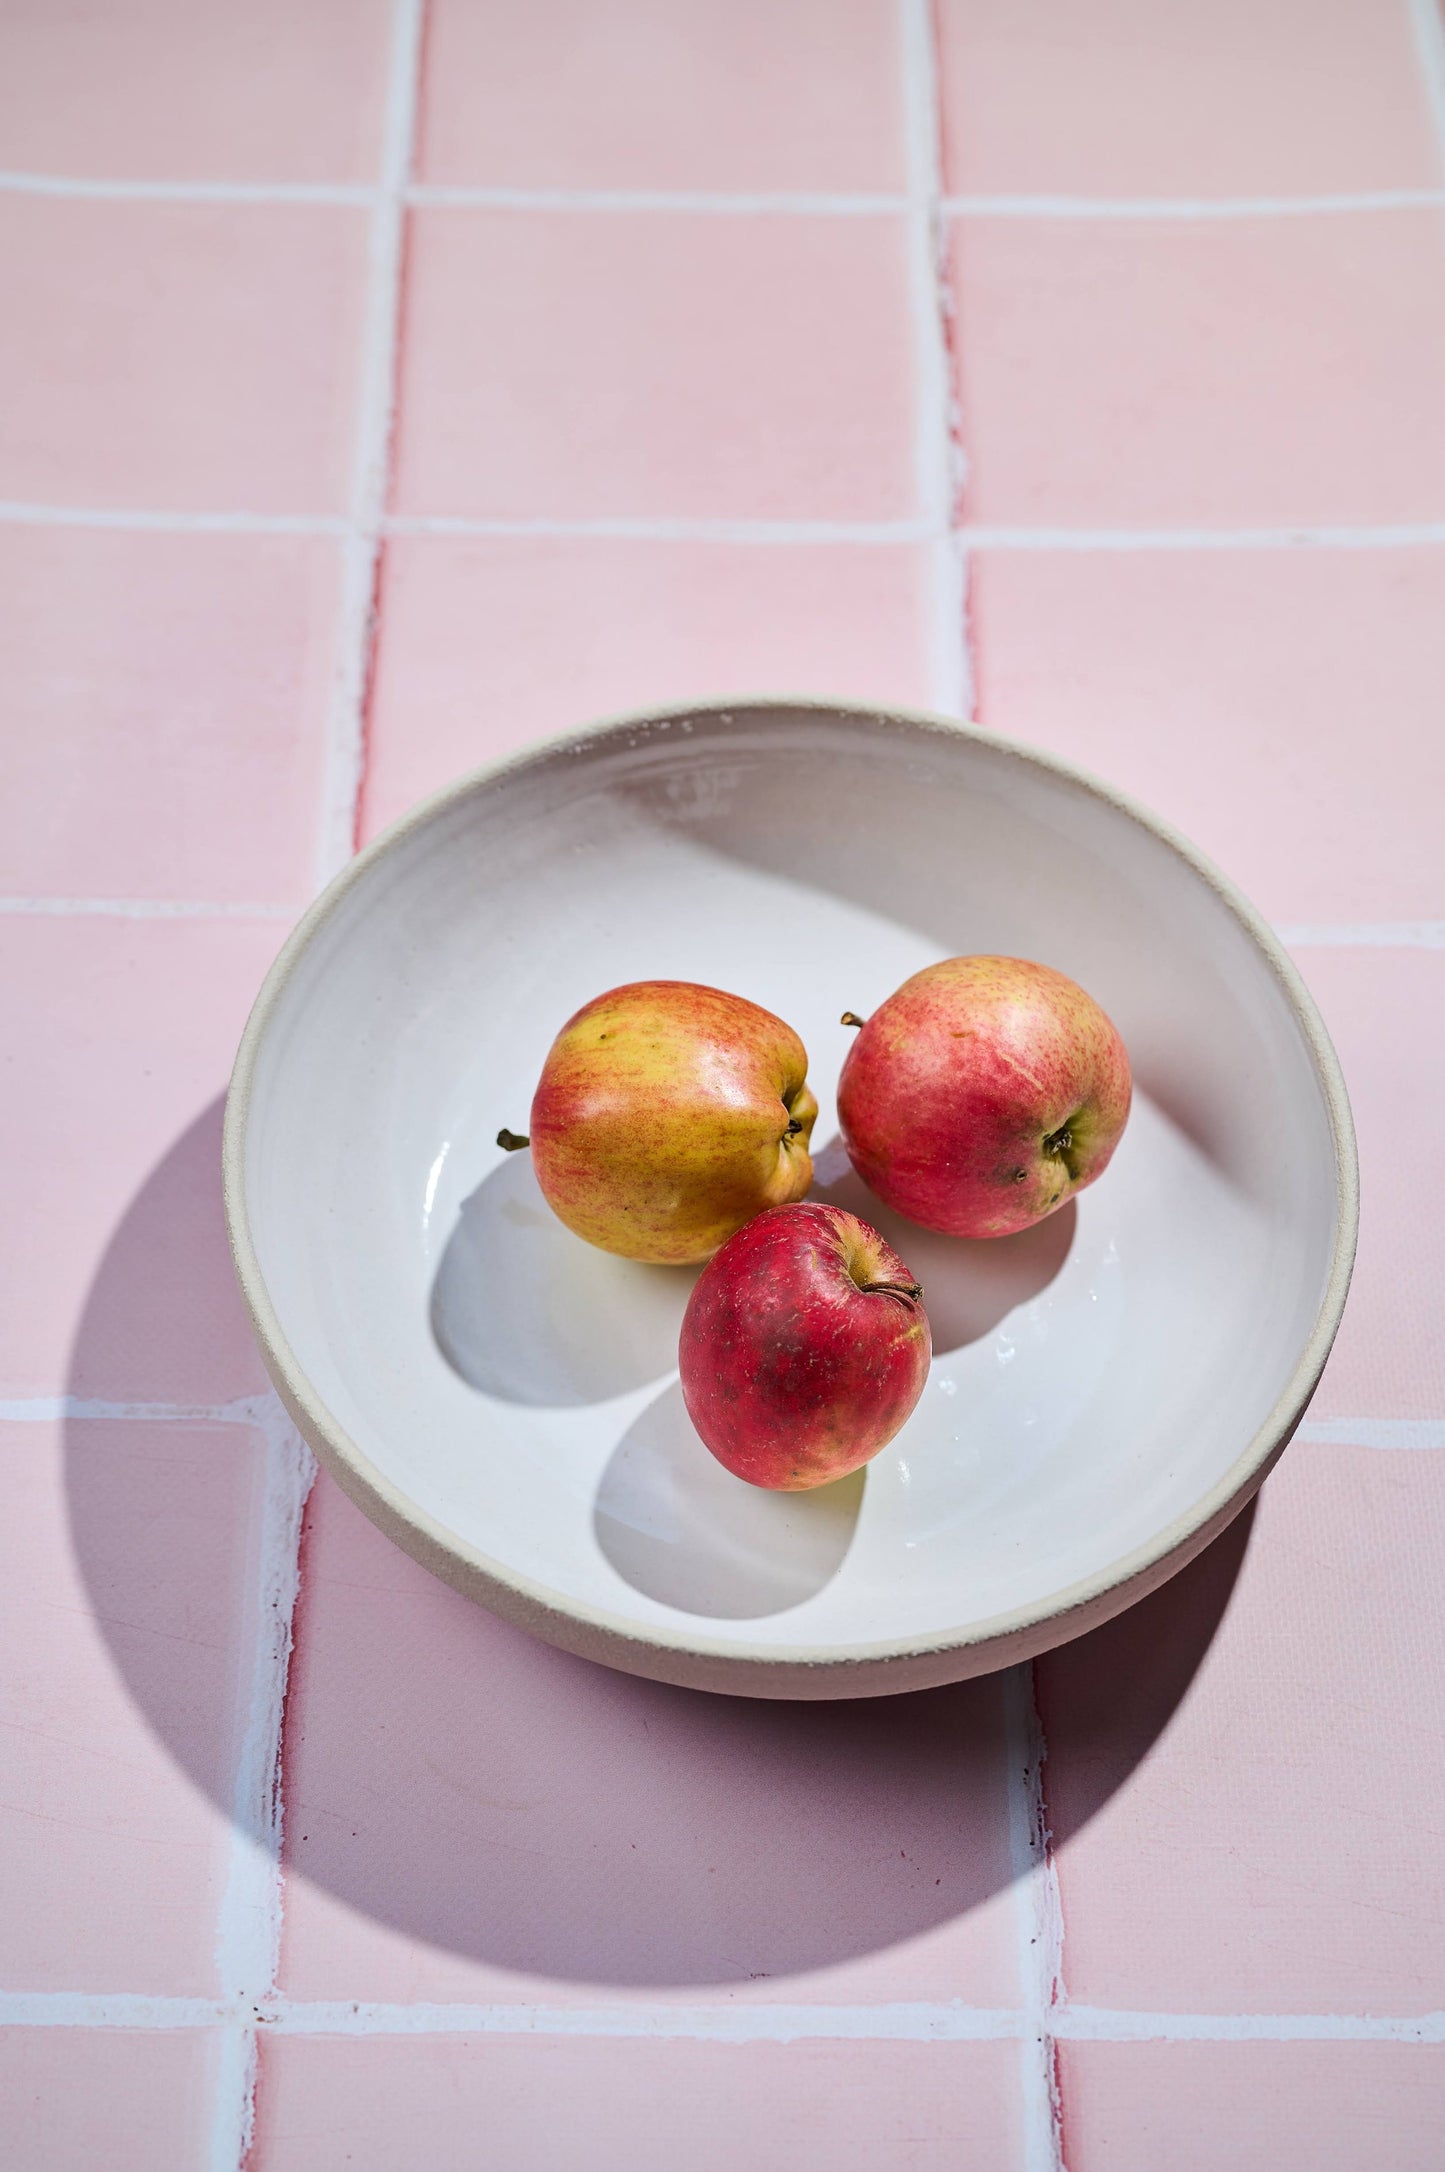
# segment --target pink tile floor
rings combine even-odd
[[[633,2172],[756,2163],[785,2172],[1433,2172],[1444,2161],[1445,1239],[1433,1198],[1445,1022],[1445,25],[1429,0],[608,0],[16,0],[0,30],[0,973],[5,1301],[0,1310],[0,1762],[0,2161],[7,2170]],[[591,1669],[505,1629],[423,1575],[311,1470],[269,1396],[233,1290],[217,1193],[219,1099],[248,1002],[291,917],[362,839],[458,770],[615,707],[763,687],[933,705],[1092,766],[1189,828],[1285,931],[1337,1037],[1360,1123],[1365,1219],[1351,1309],[1308,1423],[1253,1513],[1143,1607],[1024,1672],[918,1698],[803,1710],[697,1698]]]

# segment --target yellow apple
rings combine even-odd
[[[503,1132],[499,1143],[531,1146],[538,1182],[554,1212],[575,1233],[606,1251],[655,1264],[703,1261],[757,1212],[800,1199],[811,1184],[810,1135],[818,1106],[806,1082],[807,1054],[795,1031],[771,1013],[737,995],[682,981],[653,981],[626,985],[595,998],[567,1022],[549,1051],[531,1108],[530,1142]]]

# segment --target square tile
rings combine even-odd
[[[17,1263],[0,1316],[0,1396],[76,1395],[100,1399],[214,1404],[260,1390],[266,1381],[235,1287],[219,1191],[221,1099],[245,1018],[285,931],[276,921],[176,921],[0,916],[0,988],[12,1057],[0,1066],[0,1134],[16,1145],[0,1172],[0,1220]]]
[[[1445,367],[1445,223],[1430,209],[1206,222],[963,219],[952,230],[963,435],[970,463],[968,514],[976,522],[1032,526],[1225,526],[1436,521],[1445,502],[1445,407],[1437,392]]]
[[[260,1442],[244,1427],[76,1420],[0,1424],[0,1460],[6,1500],[0,1597],[6,1663],[0,1693],[0,1985],[7,1991],[58,1990],[214,1996],[217,1917],[224,1887],[245,1639],[251,1632],[247,1567],[261,1473]]]
[[[1212,196],[1324,193],[1439,186],[1439,166],[1421,68],[1405,6],[1380,7],[1375,0],[1273,0],[1217,0],[1208,9],[1144,0],[1099,0],[1099,4],[1020,6],[1016,0],[940,0],[940,34],[948,187],[960,193],[1050,193],[1107,196]]]
[[[1352,1102],[1359,1141],[1362,1206],[1358,1259],[1342,1326],[1310,1415],[1316,1418],[1445,1418],[1445,1342],[1439,1330],[1445,1290],[1445,1228],[1422,1207],[1415,1142],[1432,1137],[1437,1081],[1445,1064],[1445,951],[1361,947],[1346,949],[1300,948],[1295,959],[1319,1005],[1341,1061]]]
[[[71,506],[316,515],[344,512],[348,499],[367,234],[364,211],[334,207],[67,200],[0,195],[0,277],[7,300],[0,340],[0,494],[8,499]]]
[[[1445,913],[1437,810],[1445,799],[1445,736],[1439,727],[1440,686],[1445,680],[1445,547],[1413,550],[1262,550],[1219,552],[979,552],[970,563],[970,609],[979,718],[987,727],[1068,757],[1123,787],[1182,827],[1276,921],[1298,923],[1428,919]]]
[[[1445,2107],[1445,2070],[1437,2047],[1358,2042],[1234,2043],[1064,2044],[1061,2054],[1069,2172],[1177,2172],[1367,2172],[1437,2172]]]
[[[260,2160],[270,2172],[393,2172],[402,2163],[425,2163],[429,2172],[472,2172],[483,2134],[489,2162],[508,2172],[676,2172],[730,2172],[747,2161],[800,2172],[951,2172],[961,2164],[1002,2169],[1019,2162],[1018,2050],[1010,2043],[934,2044],[815,2041],[737,2046],[678,2041],[555,2038],[455,2037],[326,2040],[277,2037],[264,2046],[258,2116]]]
[[[882,191],[903,188],[901,42],[897,7],[879,0],[702,0],[679,9],[668,0],[629,0],[628,7],[601,9],[578,0],[435,0],[429,24],[421,172],[428,181],[472,185],[677,190]]]
[[[889,520],[913,515],[912,371],[903,221],[886,218],[721,217],[672,213],[569,214],[430,208],[413,218],[396,498],[402,512],[522,518],[608,516]]]
[[[291,537],[137,534],[98,530],[0,527],[0,659],[11,727],[0,737],[0,892],[23,896],[136,897],[304,904],[311,890],[319,825],[327,711],[336,650],[338,547],[327,540]]]
[[[865,2003],[936,1999],[1009,2006],[1018,2000],[1000,1688],[990,1680],[919,1696],[801,1705],[703,1695],[635,1679],[564,1655],[509,1628],[438,1583],[397,1550],[323,1476],[307,1510],[303,1599],[288,1705],[286,1848],[289,1870],[281,1982],[293,1998],[565,2004],[792,2002]]]
[[[831,694],[846,699],[928,706],[932,697],[927,668],[930,599],[924,551],[912,545],[761,545],[627,540],[401,537],[388,545],[365,809],[370,834],[421,796],[471,767],[621,709],[749,691]]]
[[[192,2172],[207,2159],[217,2060],[215,2041],[203,2030],[178,2032],[17,2027],[0,2030],[0,2153],[8,2172],[84,2172],[103,2165],[106,2172]]]
[[[6,63],[0,74],[0,135],[9,169],[101,178],[325,183],[369,181],[377,170],[390,12],[385,0],[247,0],[244,8],[210,0],[23,0],[9,11]]]
[[[1445,1899],[1422,1851],[1421,1809],[1445,1784],[1445,1742],[1432,1722],[1445,1690],[1445,1457],[1301,1442],[1290,1448],[1262,1493],[1252,1529],[1237,1525],[1197,1564],[1110,1625],[1038,1661],[1039,1708],[1048,1750],[1044,1781],[1057,1854],[1064,1915],[1063,1975],[1071,1998],[1083,2004],[1153,2012],[1411,2014],[1441,2006]]]

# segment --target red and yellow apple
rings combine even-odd
[[[573,1232],[604,1250],[649,1263],[686,1263],[706,1259],[736,1230],[762,1209],[801,1198],[812,1180],[809,1141],[818,1106],[806,1082],[807,1054],[796,1033],[775,1015],[736,995],[683,981],[654,981],[621,986],[589,1002],[564,1025],[546,1059],[531,1107],[530,1139],[502,1131],[499,1144],[531,1147],[538,1182],[552,1209]]]
[[[930,1367],[931,1336],[920,1287],[898,1254],[869,1225],[842,1209],[819,1202],[780,1206],[756,1216],[726,1242],[698,1277],[683,1319],[679,1352],[682,1391],[689,1415],[704,1444],[727,1469],[754,1486],[799,1492],[827,1484],[868,1462],[897,1434],[919,1399]]]
[[[1029,960],[984,956],[949,959],[915,974],[865,1021],[839,1076],[838,1113],[844,1144],[855,1169],[875,1196],[915,1223],[946,1234],[978,1238],[1015,1233],[1052,1213],[1104,1172],[1125,1127],[1131,1100],[1130,1065],[1120,1036],[1096,1001],[1063,973]]]

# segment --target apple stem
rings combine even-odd
[[[791,1119],[784,1135],[785,1137],[795,1135],[802,1131],[803,1127],[801,1120],[794,1118]]]
[[[850,1010],[845,1010],[841,1016],[840,1023],[846,1026],[855,1027],[862,1027],[867,1021]]]
[[[866,1293],[885,1294],[911,1300],[920,1300],[923,1295],[923,1286],[916,1282],[903,1283],[899,1282],[876,1282],[862,1285]]]
[[[504,1127],[498,1132],[496,1142],[498,1146],[509,1152],[527,1148],[530,1143],[529,1136],[516,1134]]]

